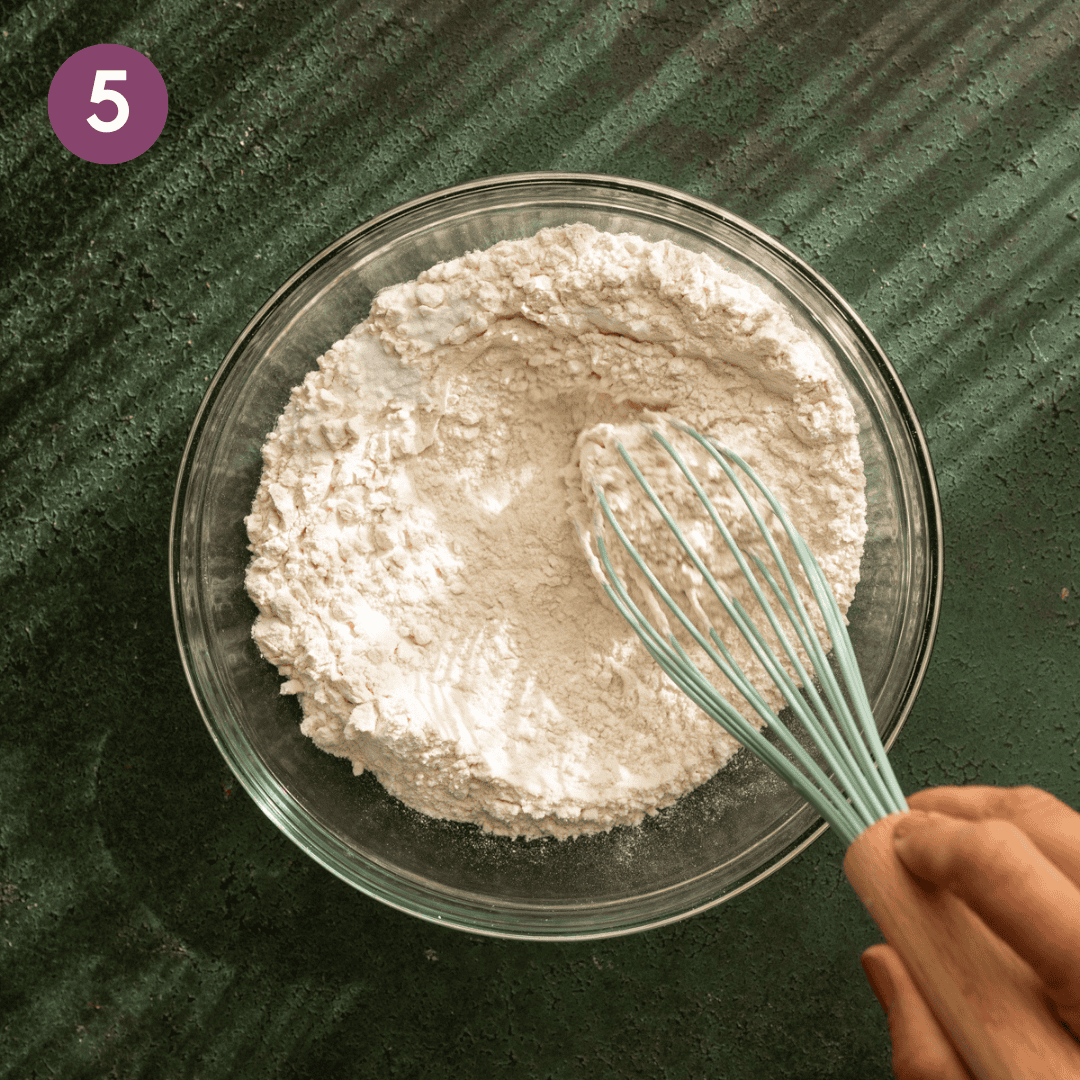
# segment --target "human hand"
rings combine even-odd
[[[912,812],[894,834],[896,855],[914,876],[951,890],[1030,966],[1042,984],[1046,1009],[1080,1036],[1080,814],[1046,792],[1033,787],[1003,788],[973,786],[930,788],[907,799]],[[972,1076],[915,985],[903,961],[892,947],[882,944],[867,949],[862,956],[863,969],[888,1018],[893,1047],[893,1069],[898,1080],[971,1080]]]

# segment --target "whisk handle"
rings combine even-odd
[[[846,876],[889,943],[899,953],[929,1006],[976,1080],[1041,1080],[1080,1077],[1080,1046],[1053,1016],[1043,998],[1038,979],[1029,965],[1003,941],[955,894],[914,877],[894,853],[892,833],[903,814],[891,814],[861,833],[848,849],[843,865]]]

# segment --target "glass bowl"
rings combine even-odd
[[[542,173],[494,177],[437,192],[390,210],[342,237],[299,270],[264,305],[227,354],[200,407],[181,462],[171,520],[170,581],[175,626],[186,675],[203,718],[228,764],[270,819],[307,854],[362,892],[421,918],[480,934],[529,939],[571,940],[630,933],[682,919],[741,893],[792,859],[827,828],[814,810],[747,751],[700,788],[639,826],[566,841],[525,841],[483,834],[477,827],[427,818],[390,797],[369,772],[356,779],[348,762],[324,753],[299,731],[300,709],[295,697],[279,695],[279,674],[261,656],[249,633],[257,612],[242,583],[249,556],[244,522],[260,480],[262,444],[295,387],[325,350],[365,317],[378,290],[411,279],[433,264],[547,227],[579,222],[705,252],[784,303],[835,366],[855,406],[867,479],[868,530],[860,582],[849,614],[850,631],[884,743],[891,747],[911,708],[929,659],[940,607],[942,551],[940,510],[932,466],[916,416],[894,370],[862,322],[829,284],[780,243],[723,209],[661,186],[607,176]]]

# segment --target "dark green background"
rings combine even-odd
[[[207,380],[252,314],[285,277],[336,237],[392,205],[442,186],[499,172],[552,169],[613,173],[668,184],[723,205],[779,237],[832,281],[862,315],[898,368],[926,430],[943,498],[947,574],[939,636],[924,688],[892,757],[905,790],[949,782],[1035,783],[1080,806],[1078,663],[1080,236],[1080,15],[1067,0],[786,2],[415,2],[3,0],[0,25],[0,1066],[5,1077],[842,1077],[862,1080],[890,1075],[887,1029],[857,962],[877,934],[841,875],[842,849],[833,834],[748,894],[683,924],[629,938],[570,945],[506,943],[449,931],[397,914],[343,885],[284,840],[229,775],[190,699],[173,638],[166,574],[167,529],[176,467]],[[162,139],[140,159],[117,166],[90,165],[64,151],[47,123],[48,84],[68,54],[104,41],[145,51],[164,75],[172,106]]]

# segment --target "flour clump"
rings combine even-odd
[[[260,612],[252,636],[303,706],[302,730],[321,748],[374,773],[387,790],[417,810],[505,835],[568,837],[638,822],[706,781],[732,757],[739,745],[668,681],[596,584],[577,535],[589,512],[579,467],[582,447],[603,424],[629,428],[646,413],[683,421],[742,454],[776,494],[822,564],[844,611],[855,592],[866,527],[863,469],[853,408],[835,372],[781,304],[701,253],[580,224],[549,230],[434,266],[411,282],[380,291],[367,319],[329,349],[293,395],[263,447],[263,474],[247,525],[252,557],[245,583]]]

